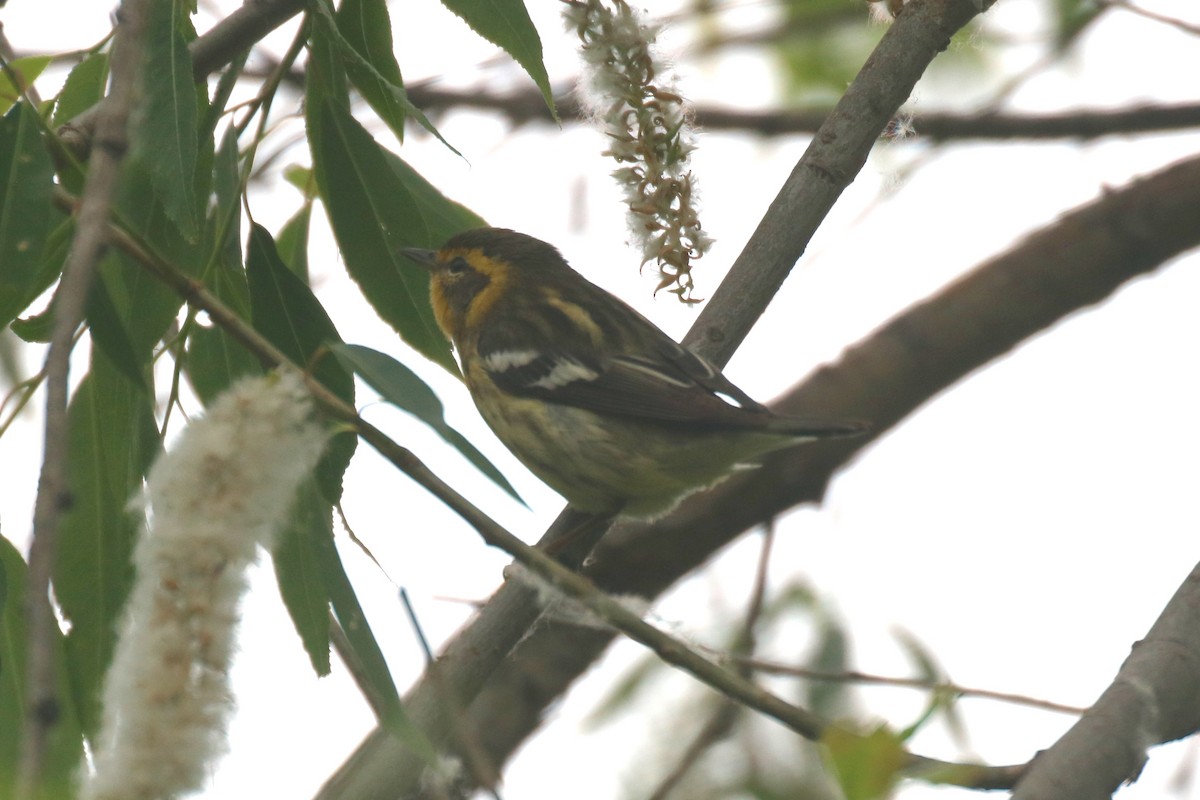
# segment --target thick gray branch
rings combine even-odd
[[[1136,643],[1112,684],[1074,726],[1052,747],[1036,757],[1014,793],[1013,800],[1107,800],[1126,781],[1133,780],[1144,766],[1149,746],[1187,736],[1200,728],[1200,636],[1200,565],[1196,566],[1169,602],[1144,639]]]

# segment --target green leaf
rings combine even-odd
[[[332,348],[334,353],[348,368],[353,370],[390,403],[418,418],[436,432],[449,444],[454,447],[481,472],[516,500],[524,504],[523,500],[501,472],[469,441],[445,421],[442,403],[430,387],[406,366],[388,355],[360,345],[339,345]]]
[[[283,178],[302,193],[307,201],[316,196],[316,190],[315,177],[311,169],[295,164],[286,167],[283,171]]]
[[[326,528],[311,544],[316,548],[314,560],[320,569],[320,574],[338,622],[345,633],[364,680],[371,686],[374,698],[381,704],[380,723],[394,735],[406,743],[431,765],[437,762],[437,752],[428,739],[408,718],[403,709],[398,692],[384,657],[342,564],[326,517]]]
[[[58,127],[70,121],[99,101],[103,95],[108,79],[108,53],[98,52],[89,55],[70,71],[57,98],[53,116],[53,126]]]
[[[269,233],[256,223],[252,228],[248,250],[247,270],[254,327],[294,362],[305,367],[321,383],[349,405],[354,405],[354,378],[336,359],[321,351],[328,346],[343,342],[332,321],[310,289],[284,265]],[[352,433],[340,433],[333,437],[317,468],[318,480],[325,498],[332,504],[340,498],[342,477],[356,447],[357,439]]]
[[[155,202],[149,166],[144,159],[131,159],[126,165],[117,203],[120,222],[161,256],[191,277],[199,278],[211,249],[198,237],[190,241],[184,238],[175,222],[169,218],[160,202]],[[136,351],[143,352],[153,348],[176,320],[183,302],[180,296],[136,262],[119,251],[110,251],[101,266],[114,302],[121,314]]]
[[[199,233],[199,215],[195,191],[196,166],[198,153],[197,116],[197,93],[192,74],[192,64],[185,40],[180,31],[184,25],[180,4],[169,0],[151,3],[146,40],[146,68],[143,72],[145,104],[135,143],[140,159],[146,164],[154,194],[161,202],[167,215],[178,227],[186,240],[195,242]]]
[[[242,265],[240,224],[241,220],[241,177],[239,169],[239,150],[236,130],[231,126],[224,134],[221,145],[214,157],[212,186],[216,201],[210,210],[207,221],[207,238],[216,252],[209,255],[209,260],[231,270],[241,271]]]
[[[23,98],[22,91],[26,89],[35,81],[52,59],[48,56],[29,56],[8,61],[9,70],[0,70],[0,113],[7,113],[10,108]],[[10,78],[10,71],[16,74],[18,81],[16,86]]]
[[[806,666],[819,672],[842,673],[849,669],[849,638],[842,622],[823,609],[815,609],[817,636],[812,655],[808,658]],[[847,713],[851,706],[850,693],[846,684],[834,681],[812,681],[806,688],[808,707],[816,713],[828,718]]]
[[[27,568],[19,552],[7,539],[0,537],[0,797],[17,797],[18,766],[23,743],[22,728],[27,702],[25,667],[27,658],[25,609]],[[47,800],[74,797],[74,782],[76,771],[83,759],[82,736],[65,678],[62,636],[55,630],[56,673],[59,677],[59,713],[56,723],[49,731],[41,784],[33,793],[32,800]]]
[[[319,0],[314,0],[313,4],[320,12],[315,19],[309,43],[305,87],[305,108],[307,132],[310,140],[320,135],[321,128],[319,110],[328,102],[344,109],[349,110],[349,92],[342,60],[338,51],[338,36],[335,22],[325,4]],[[313,143],[313,151],[320,149]]]
[[[17,319],[11,323],[10,328],[21,340],[30,343],[48,343],[52,337],[54,318],[54,309],[52,304],[40,313],[29,318]]]
[[[1059,55],[1066,53],[1071,46],[1111,8],[1107,5],[1088,2],[1084,0],[1055,0],[1050,3],[1051,22],[1054,28],[1054,52]]]
[[[330,650],[329,595],[326,589],[320,560],[323,556],[322,541],[332,541],[331,519],[332,506],[321,499],[318,488],[311,478],[299,491],[291,512],[291,518],[272,554],[275,572],[282,599],[317,675],[322,678],[330,673]]]
[[[307,201],[285,224],[281,230],[277,242],[280,256],[292,272],[307,282],[309,274],[308,263],[308,247],[310,223],[313,203]]]
[[[404,192],[404,199],[410,203],[406,211],[412,215],[412,219],[408,219],[414,244],[434,248],[438,247],[454,234],[461,231],[486,226],[486,222],[466,206],[449,199],[397,155],[384,149],[384,158]]]
[[[413,119],[457,155],[462,155],[440,133],[419,108],[411,103],[404,88],[384,75],[356,49],[342,34],[328,6],[327,0],[315,0],[311,6],[317,13],[315,30],[321,33],[314,34],[314,39],[324,39],[327,47],[335,47],[343,62],[349,65],[344,71],[339,71],[339,81],[345,82],[340,76],[348,73],[352,69],[364,76],[363,84],[369,89],[360,89],[373,108],[377,106],[370,98],[375,95],[381,100],[382,116],[384,112],[390,113],[397,108]],[[380,45],[372,45],[377,50]],[[395,70],[398,77],[398,65]]]
[[[392,27],[385,0],[343,0],[336,14],[337,28],[347,43],[360,57],[362,61],[351,59],[346,62],[346,72],[352,83],[398,139],[403,141],[405,117],[412,106],[404,93],[402,100],[397,88],[402,90],[403,81],[400,69],[393,52]]]
[[[215,251],[210,257],[211,264],[206,274],[206,284],[216,297],[245,320],[250,320],[250,303],[248,283],[242,263],[240,240],[240,185],[236,131],[229,128],[214,161],[214,186],[216,201],[209,214],[205,239]],[[205,326],[195,323],[191,329],[185,367],[194,389],[206,405],[241,376],[261,374],[262,368],[258,361],[246,348],[218,326]]]
[[[103,274],[99,274],[93,282],[87,299],[86,316],[93,342],[102,350],[116,368],[136,387],[142,390],[148,390],[145,370],[149,363],[142,362],[135,351],[107,288]]]
[[[123,324],[135,354],[144,361],[149,358],[155,344],[160,341],[170,325],[175,321],[183,300],[121,251],[110,250],[101,263],[100,270],[116,311]]]
[[[98,699],[101,682],[112,655],[116,626],[132,581],[131,555],[139,521],[129,509],[129,500],[140,492],[144,475],[160,445],[149,394],[135,388],[98,349],[93,351],[91,370],[73,396],[68,413],[68,479],[74,502],[62,522],[54,579],[55,594],[63,614],[71,626],[67,644],[71,685],[84,729],[94,733],[99,721]]]
[[[206,405],[241,377],[261,374],[263,370],[259,361],[240,343],[219,327],[195,325],[189,337],[186,366],[188,377],[196,393]],[[244,318],[249,319],[249,291],[246,277],[243,272],[216,267],[209,288],[226,305],[237,310]]]
[[[505,50],[524,68],[540,90],[547,105],[553,115],[558,118],[546,69],[544,65],[542,46],[539,35],[530,18],[522,0],[441,0],[444,6],[464,20],[476,33]]]
[[[404,245],[437,246],[458,229],[448,230],[447,221],[475,217],[451,202],[407,167],[395,156],[389,157],[348,112],[328,102],[320,109],[321,133],[314,141],[314,162],[322,196],[347,269],[377,313],[397,331],[406,342],[427,357],[457,374],[449,344],[435,322],[428,298],[429,274],[406,261],[398,252]]]
[[[927,709],[920,718],[899,733],[901,739],[908,741],[924,726],[935,713],[940,712],[951,736],[957,746],[965,750],[969,749],[966,725],[957,705],[958,694],[940,687],[929,695]],[[949,677],[931,649],[910,632],[898,628],[894,633],[894,637],[916,668],[916,678],[929,685],[949,683]]]
[[[864,737],[839,727],[829,727],[820,742],[825,746],[823,754],[844,795],[845,800],[877,800],[888,797],[898,780],[900,770],[906,760],[906,752],[900,739],[883,724]]]
[[[41,279],[44,249],[50,224],[58,216],[52,207],[53,166],[40,138],[37,114],[24,103],[20,103],[0,120],[0,288],[0,327],[6,326],[45,288]]]

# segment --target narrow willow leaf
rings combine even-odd
[[[103,351],[110,361],[136,388],[147,391],[146,372],[149,362],[143,362],[135,351],[108,290],[102,273],[92,283],[86,305],[86,317],[94,344]]]
[[[176,320],[183,303],[181,297],[137,262],[118,251],[109,251],[101,267],[114,302],[121,314],[135,348],[140,353],[152,349]],[[152,178],[143,159],[131,160],[126,164],[118,200],[119,217],[131,232],[169,262],[191,277],[199,278],[208,256],[202,237],[186,240],[175,222],[169,218],[161,203],[153,201]]]
[[[322,130],[314,158],[325,205],[348,271],[378,314],[419,352],[457,374],[449,344],[435,322],[428,298],[429,275],[399,255],[399,248],[408,245],[437,246],[460,228],[446,223],[479,219],[445,198],[407,167],[403,176],[393,165],[404,163],[387,154],[348,112],[328,103],[321,109]]]
[[[263,373],[263,366],[245,347],[220,327],[195,325],[189,337],[185,368],[190,381],[197,394],[206,405],[239,378]],[[244,319],[249,320],[250,298],[246,275],[240,268],[233,269],[217,264],[212,272],[208,286],[215,296]]]
[[[24,103],[20,103],[0,120],[0,214],[0,328],[9,324],[43,289],[42,273],[43,253],[50,224],[58,217],[51,204],[53,185],[53,166],[40,138],[36,113]]]
[[[467,207],[448,198],[398,156],[385,149],[383,155],[392,173],[404,189],[404,200],[409,204],[406,210],[413,215],[409,223],[414,235],[421,236],[414,242],[432,247],[438,247],[454,234],[461,231],[486,226],[486,222]]]
[[[445,421],[443,405],[431,388],[408,367],[386,354],[360,345],[340,345],[332,348],[335,354],[390,403],[411,414],[434,430],[449,444],[455,448],[481,472],[516,500],[524,504],[523,500],[501,472],[468,440]]]
[[[250,320],[249,290],[241,256],[238,155],[236,132],[231,128],[225,136],[215,159],[213,184],[216,202],[210,210],[207,222],[205,239],[215,251],[204,282],[219,300],[245,320]],[[206,405],[240,377],[262,373],[261,364],[238,342],[219,326],[204,326],[197,324],[191,329],[185,367],[194,389]]]
[[[152,187],[168,216],[178,227],[186,240],[195,241],[199,234],[199,213],[196,201],[195,184],[198,147],[197,93],[192,74],[192,64],[185,40],[180,31],[183,23],[179,16],[183,13],[180,3],[166,1],[151,3],[146,40],[147,69],[143,70],[145,101],[142,123],[136,129],[135,152],[148,168]]]
[[[353,375],[324,349],[331,345],[343,342],[332,321],[310,289],[281,261],[271,235],[261,226],[253,225],[248,248],[247,271],[254,327],[293,361],[309,370],[318,381],[352,407],[354,403]],[[352,433],[339,433],[331,440],[317,468],[318,481],[325,498],[332,504],[340,499],[343,475],[356,447],[357,439]]]
[[[22,725],[27,709],[28,695],[26,691],[24,670],[27,659],[25,610],[27,568],[18,550],[6,539],[0,536],[0,797],[19,797],[17,782],[23,740]],[[31,795],[38,800],[73,797],[75,773],[83,758],[82,735],[66,681],[62,636],[55,628],[53,632],[56,663],[55,674],[60,678],[58,714],[47,739],[41,783]]]
[[[408,116],[415,120],[444,145],[457,155],[462,155],[441,134],[421,110],[411,103],[404,88],[384,75],[353,46],[342,34],[325,2],[318,0],[312,4],[317,11],[318,28],[328,31],[328,39],[336,48],[343,61],[350,65],[346,70],[347,75],[353,70],[364,77],[363,83],[369,85],[372,94],[386,95],[386,103],[382,104],[385,110],[397,105]],[[374,108],[375,104],[364,90],[364,95]]]
[[[441,0],[444,6],[464,20],[476,33],[505,50],[520,64],[535,82],[552,114],[558,119],[547,72],[543,60],[542,45],[538,33],[529,16],[522,0]]]
[[[371,687],[376,702],[380,704],[380,724],[395,736],[407,744],[429,764],[436,764],[437,752],[428,739],[408,718],[404,711],[388,666],[347,575],[331,534],[321,536],[315,543],[318,549],[315,560],[321,571],[322,580],[331,602],[336,619],[343,630],[358,662],[362,675]]]
[[[403,142],[405,119],[412,105],[404,94],[403,101],[396,89],[403,89],[403,79],[393,51],[392,27],[385,0],[343,0],[336,14],[337,28],[349,46],[358,53],[363,61],[349,60],[346,64],[346,72],[351,81],[397,138]]]
[[[322,500],[318,488],[311,478],[299,491],[287,526],[282,533],[272,556],[278,586],[286,608],[317,675],[322,678],[330,673],[330,602],[319,560],[324,556],[322,541],[332,541],[331,519],[333,506]],[[388,673],[387,684],[392,681]]]
[[[54,574],[54,590],[63,615],[71,626],[66,642],[73,693],[85,731],[94,732],[98,723],[98,699],[101,682],[112,655],[116,626],[132,581],[131,553],[139,522],[129,508],[129,500],[140,492],[144,475],[160,445],[149,394],[134,387],[99,350],[93,352],[91,369],[71,400],[68,417],[68,479],[74,502],[62,522]]]
[[[209,213],[207,224],[209,234],[206,238],[210,241],[215,252],[215,262],[226,269],[240,271],[242,267],[241,242],[241,211],[240,202],[241,178],[239,168],[239,150],[236,130],[231,126],[224,134],[221,145],[214,156],[212,186],[216,201]]]
[[[277,244],[281,258],[294,273],[307,283],[309,275],[308,258],[308,245],[312,206],[312,202],[306,202],[284,225],[278,237]]]

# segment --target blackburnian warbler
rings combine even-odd
[[[456,234],[438,251],[404,248],[402,253],[431,272],[431,299],[436,320],[456,348],[468,388],[482,416],[498,437],[531,471],[581,511],[650,517],[666,512],[684,496],[717,482],[744,460],[796,443],[862,433],[863,424],[787,417],[771,412],[725,378],[716,367],[678,344],[632,308],[572,270],[553,245],[510,230],[485,228]]]

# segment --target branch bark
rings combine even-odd
[[[915,142],[1024,139],[1029,140],[1092,139],[1116,135],[1188,129],[1200,126],[1200,103],[1184,103],[1173,105],[1136,105],[1120,109],[1082,109],[1046,114],[987,112],[971,114],[929,111],[905,116],[905,128],[911,132],[895,138]],[[535,123],[556,124],[537,90],[522,90],[500,95],[471,90],[457,90],[418,84],[406,87],[410,101],[428,113],[459,108],[483,109],[497,112],[516,125]],[[692,110],[696,127],[702,131],[731,131],[769,136],[815,133],[830,112],[824,108],[754,111],[698,105]],[[561,121],[577,121],[584,118],[577,100],[571,94],[562,94],[554,101]]]
[[[927,300],[903,312],[846,353],[840,363],[822,369],[773,405],[784,413],[818,413],[873,420],[875,438],[962,377],[1076,311],[1104,300],[1123,284],[1200,245],[1194,209],[1200,206],[1200,157],[1193,157],[1141,178],[1066,215],[1007,252],[989,260]],[[744,531],[797,504],[820,501],[831,475],[870,442],[809,445],[784,451],[758,469],[731,479],[713,490],[690,498],[673,514],[653,525],[619,526],[603,540],[585,572],[604,591],[654,598]],[[494,673],[468,712],[495,764],[502,764],[541,723],[543,714],[595,660],[614,637],[611,633],[541,622]]]

